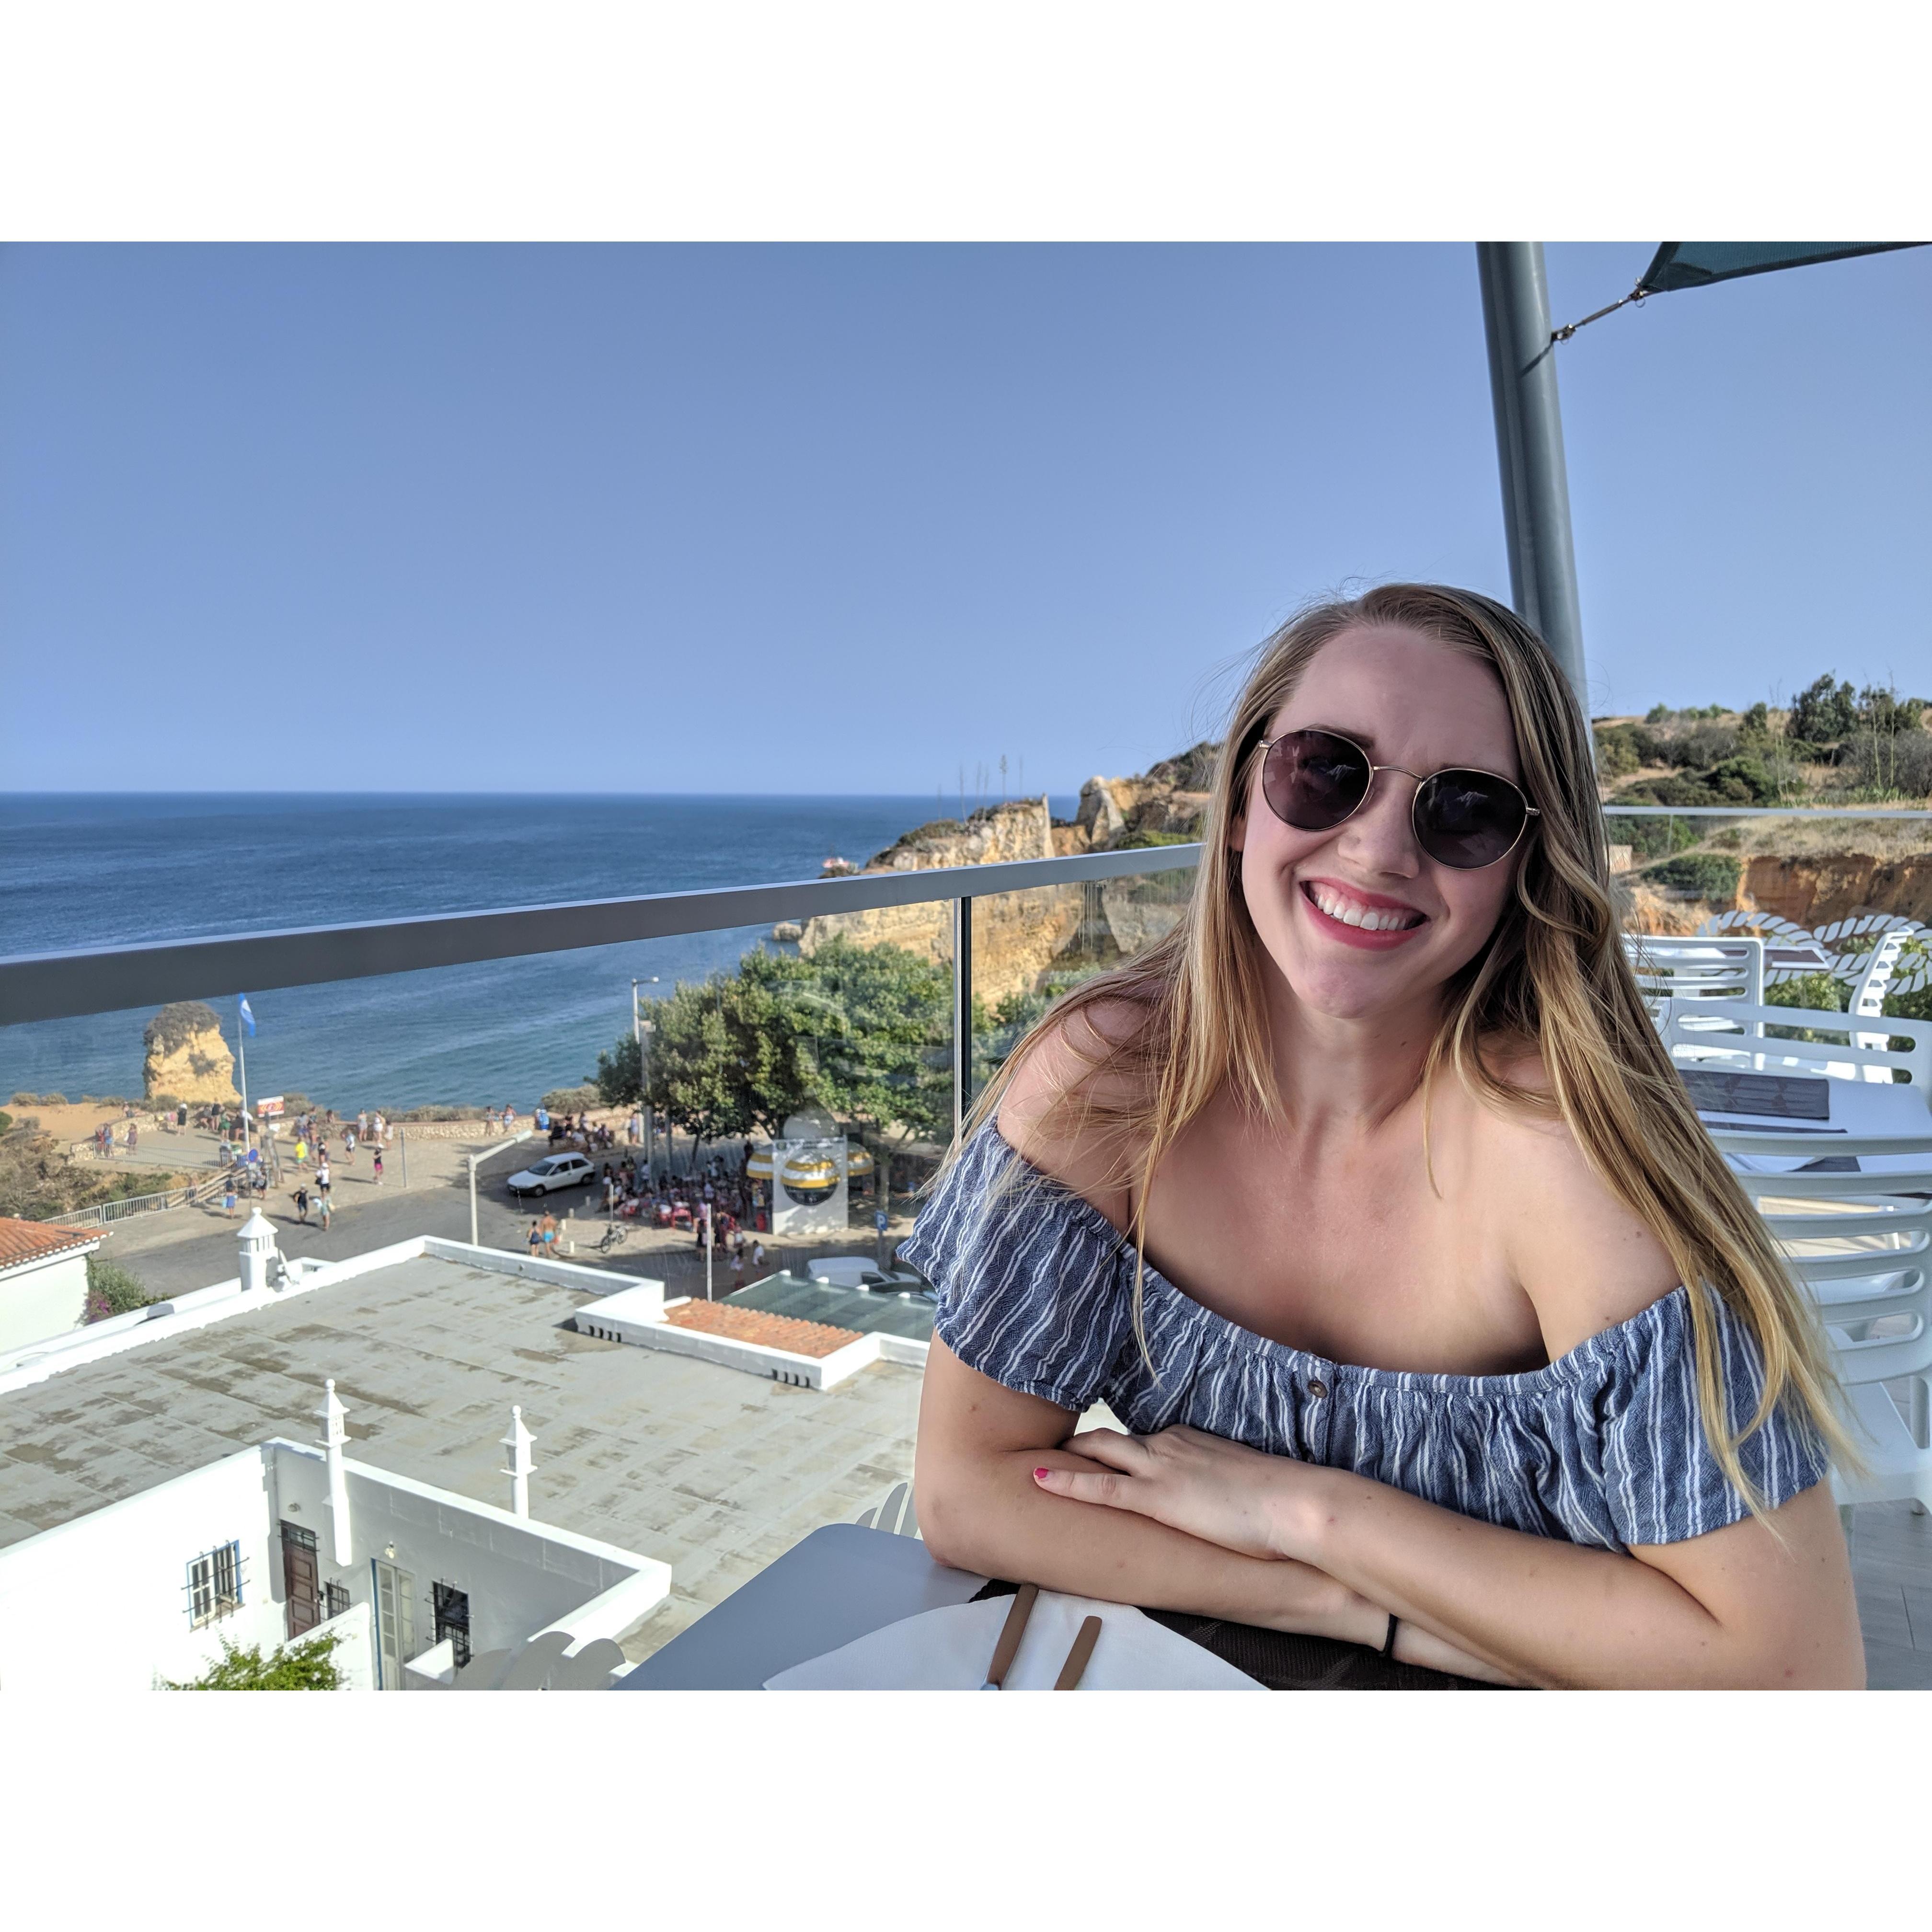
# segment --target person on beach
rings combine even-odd
[[[308,1152],[308,1143],[305,1137],[298,1136],[295,1146],[294,1154],[295,1164],[298,1169],[306,1166]]]
[[[237,1197],[236,1185],[232,1176],[232,1169],[231,1176],[224,1184],[224,1210],[225,1217],[232,1219],[236,1211]]]
[[[532,1258],[536,1256],[542,1250],[543,1235],[538,1221],[533,1218],[530,1222],[527,1235],[528,1251]]]
[[[326,1232],[330,1226],[332,1214],[332,1204],[329,1196],[325,1191],[318,1196],[316,1204],[319,1225],[322,1231]]]
[[[543,1247],[545,1253],[553,1253],[558,1238],[559,1226],[553,1214],[547,1210],[542,1217],[540,1226]]]
[[[332,1171],[326,1154],[321,1154],[319,1157],[315,1177],[317,1189],[324,1199],[328,1196],[332,1183]]]
[[[1827,1340],[1765,1222],[1706,1130],[1642,1002],[1620,934],[1586,720],[1559,665],[1522,619],[1486,596],[1399,584],[1308,609],[1268,640],[1236,704],[1213,784],[1190,904],[1165,938],[1063,997],[987,1083],[900,1252],[936,1296],[914,1467],[923,1538],[942,1563],[1058,1590],[1341,1640],[1471,1680],[1548,1687],[1861,1688],[1865,1669],[1850,1564],[1827,1471],[1861,1464],[1840,1419]],[[1069,1435],[1096,1401],[1125,1426]]]
[[[306,1225],[310,1204],[309,1196],[306,1187],[298,1186],[294,1192],[293,1202],[296,1211],[298,1225]]]
[[[344,1137],[345,1165],[352,1166],[358,1142],[357,1132],[352,1126],[345,1130]]]
[[[379,1145],[374,1152],[372,1157],[374,1182],[379,1186],[382,1184],[384,1172],[384,1160],[382,1151]]]

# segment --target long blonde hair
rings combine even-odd
[[[1759,1216],[1704,1128],[1645,1008],[1622,944],[1586,722],[1566,680],[1540,638],[1513,611],[1478,593],[1433,585],[1394,584],[1307,608],[1268,639],[1234,707],[1216,775],[1191,900],[1174,930],[1135,959],[1070,992],[1021,1042],[975,1102],[968,1130],[992,1117],[1016,1069],[1050,1030],[1126,1098],[1097,1102],[1090,1076],[1069,1085],[1046,1118],[1103,1126],[1132,1208],[1128,1234],[1137,1253],[1132,1321],[1145,1354],[1142,1297],[1146,1213],[1153,1177],[1174,1140],[1225,1086],[1241,1106],[1278,1124],[1282,1106],[1272,1074],[1265,985],[1272,966],[1249,916],[1228,836],[1247,802],[1268,728],[1321,649],[1351,628],[1396,626],[1436,640],[1485,662],[1499,679],[1512,718],[1523,788],[1541,815],[1532,820],[1514,892],[1486,948],[1450,980],[1422,1073],[1426,1158],[1430,1083],[1446,1063],[1472,1095],[1496,1108],[1563,1119],[1597,1177],[1654,1234],[1688,1286],[1702,1424],[1716,1460],[1755,1514],[1762,1507],[1738,1449],[1783,1401],[1802,1412],[1843,1461],[1857,1462],[1836,1412],[1834,1381],[1820,1326]],[[1716,1290],[1756,1337],[1764,1366],[1761,1400],[1742,1432],[1730,1427],[1720,1351],[1703,1283]],[[1499,1041],[1532,1045],[1540,1051],[1550,1091],[1533,1092],[1498,1076],[1482,1049]],[[1096,1002],[1126,1000],[1145,1016],[1127,1037],[1064,1022]]]

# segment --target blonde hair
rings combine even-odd
[[[1248,800],[1268,727],[1320,650],[1351,628],[1396,626],[1434,639],[1486,663],[1502,683],[1515,733],[1522,788],[1541,815],[1531,820],[1514,892],[1486,946],[1444,986],[1444,1012],[1425,1058],[1422,1082],[1426,1160],[1430,1084],[1446,1062],[1473,1096],[1499,1108],[1563,1120],[1598,1179],[1656,1236],[1688,1286],[1702,1425],[1719,1466],[1757,1515],[1762,1502],[1742,1467],[1738,1447],[1786,1402],[1814,1424],[1840,1461],[1858,1461],[1836,1413],[1835,1385],[1821,1328],[1760,1216],[1704,1128],[1646,1010],[1622,946],[1586,722],[1564,675],[1540,638],[1513,611],[1480,594],[1433,585],[1394,584],[1307,608],[1267,640],[1234,707],[1215,778],[1191,900],[1174,930],[1135,959],[1070,992],[1016,1048],[971,1109],[968,1130],[993,1116],[1018,1066],[1050,1032],[1125,1097],[1096,1102],[1090,1076],[1070,1084],[1047,1111],[1048,1124],[1103,1128],[1132,1206],[1127,1235],[1136,1252],[1132,1322],[1144,1354],[1144,1222],[1151,1179],[1178,1136],[1225,1086],[1242,1107],[1278,1123],[1282,1105],[1270,1070],[1265,976],[1274,969],[1249,916],[1228,836]],[[1762,1396],[1742,1431],[1731,1429],[1714,1316],[1701,1285],[1709,1284],[1750,1330],[1763,1360]],[[1498,1076],[1482,1051],[1489,1042],[1531,1045],[1540,1051],[1550,1090],[1534,1092]],[[1094,1022],[1076,1030],[1102,1042],[1089,1051],[1064,1022],[1102,1001],[1131,1003],[1144,1017],[1126,1038]]]

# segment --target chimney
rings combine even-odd
[[[346,1409],[336,1395],[333,1378],[326,1381],[325,1405],[317,1413],[326,1422],[324,1446],[327,1453],[330,1509],[332,1521],[332,1556],[338,1567],[348,1568],[353,1560],[351,1526],[343,1450],[346,1440]]]
[[[535,1438],[522,1422],[520,1406],[513,1406],[510,1431],[501,1441],[508,1452],[509,1468],[499,1472],[511,1478],[512,1514],[524,1519],[529,1516],[529,1477],[536,1467],[530,1454]]]
[[[269,1286],[272,1262],[277,1254],[276,1241],[272,1225],[256,1208],[238,1232],[241,1285],[244,1292],[265,1289]]]

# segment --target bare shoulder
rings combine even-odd
[[[1120,1049],[1131,1046],[1149,1020],[1147,1009],[1138,1001],[1120,997],[1088,1002],[1048,1024],[1030,1045],[1001,1100],[997,1119],[1001,1137],[1034,1166],[1064,1182],[1120,1227],[1126,1222],[1130,1204],[1121,1177],[1124,1144],[1113,1118],[1138,1097],[1133,1075],[1113,1060]]]
[[[1531,1104],[1521,1108],[1472,1105],[1470,1110],[1477,1185],[1484,1190],[1485,1212],[1499,1233],[1511,1270],[1536,1309],[1548,1352],[1552,1360],[1600,1331],[1627,1321],[1673,1289],[1678,1275],[1661,1241],[1600,1177],[1560,1112],[1536,1111],[1535,1102],[1553,1100],[1552,1084],[1540,1055],[1532,1048],[1490,1053],[1490,1065]]]

